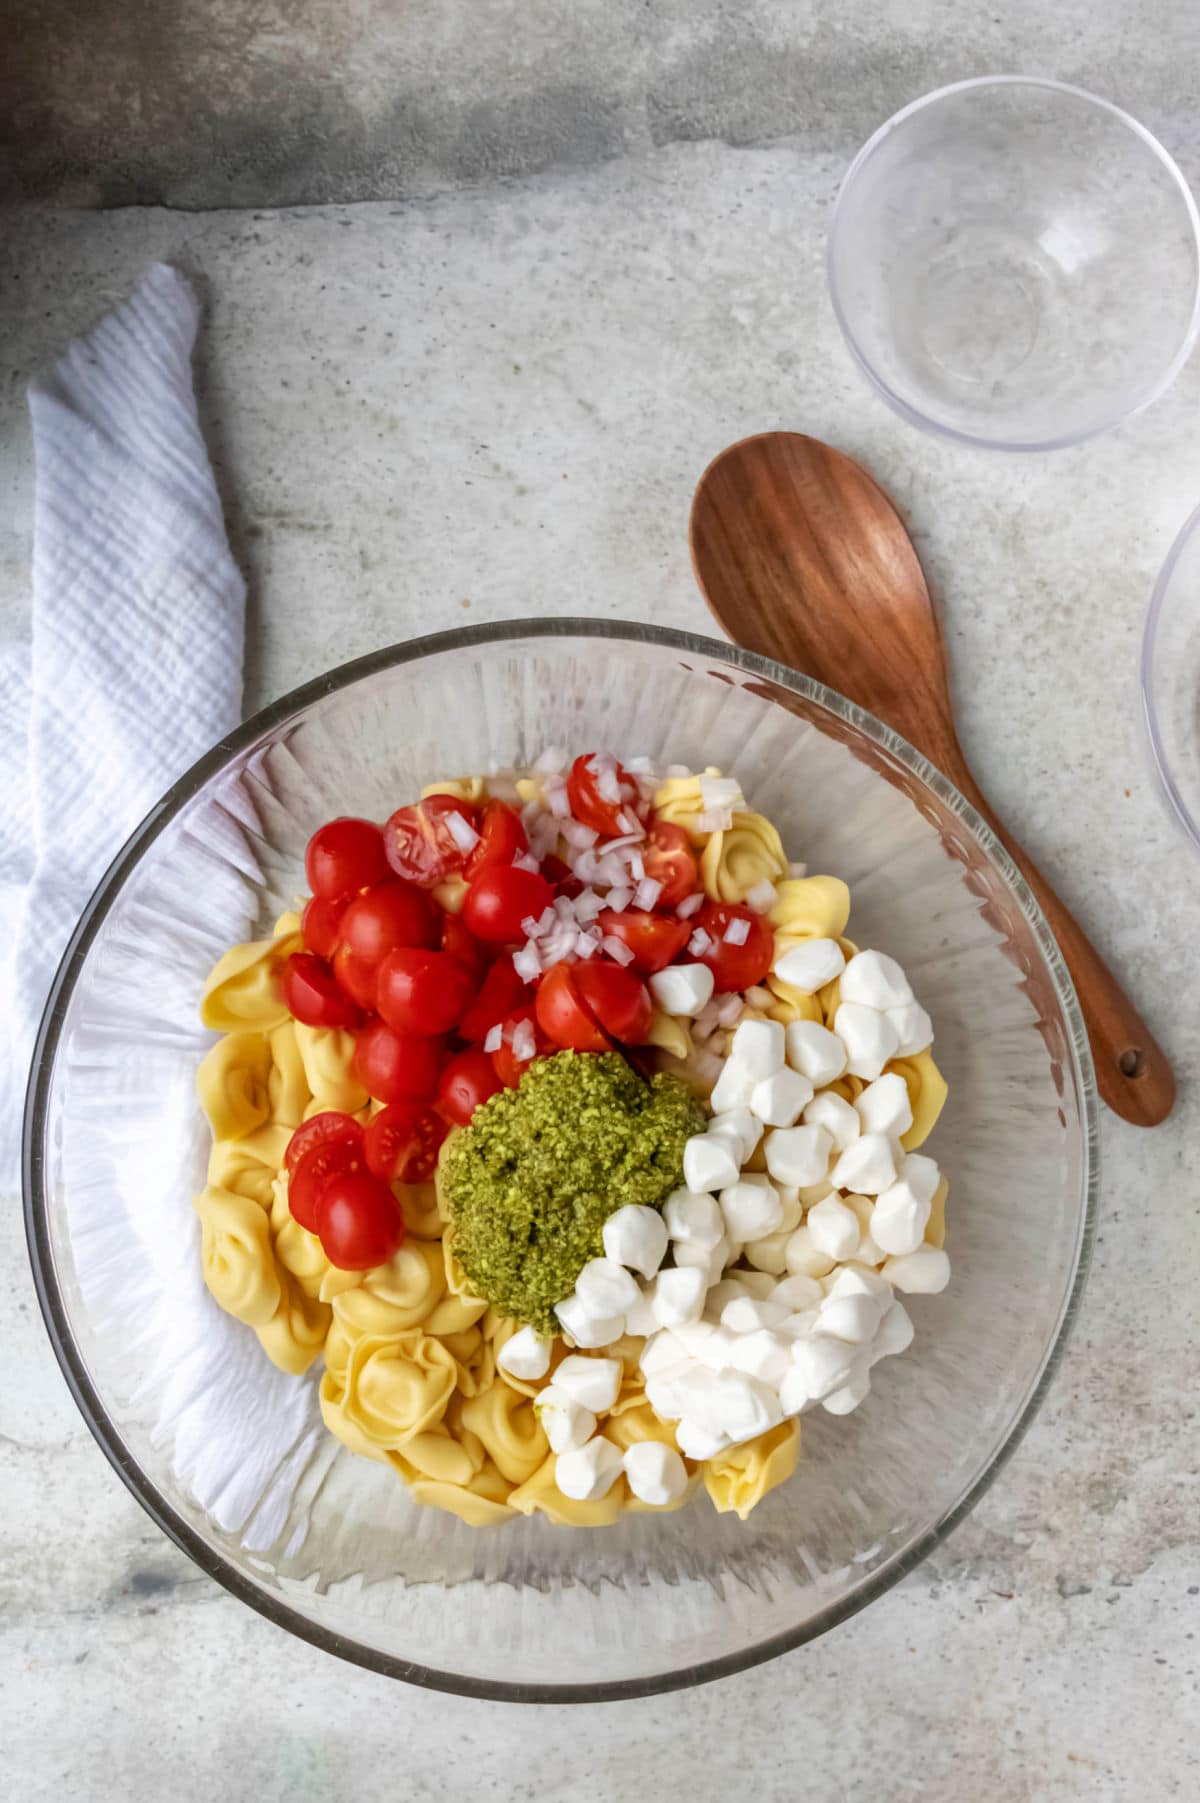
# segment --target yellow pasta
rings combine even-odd
[[[201,1226],[201,1261],[206,1284],[221,1308],[249,1326],[260,1326],[270,1321],[280,1302],[281,1288],[270,1240],[268,1216],[259,1203],[244,1196],[210,1185],[193,1201]]]
[[[357,1338],[351,1348],[346,1374],[342,1412],[370,1443],[384,1450],[402,1450],[409,1438],[440,1421],[457,1383],[457,1368],[451,1353],[435,1339],[416,1331],[398,1336],[369,1334]]]
[[[693,1048],[691,1036],[686,1021],[678,1017],[667,1015],[662,1009],[654,1008],[650,1027],[647,1033],[645,1043],[665,1051],[681,1061],[690,1058]]]
[[[914,1123],[900,1139],[905,1151],[914,1151],[926,1141],[941,1113],[948,1095],[947,1084],[928,1049],[912,1057],[894,1059],[887,1068],[903,1075],[908,1090]]]
[[[777,952],[782,953],[804,940],[814,938],[841,938],[850,919],[850,894],[847,885],[836,877],[817,875],[810,877],[788,879],[778,884],[778,897],[768,916],[775,930]]]
[[[654,810],[659,819],[680,827],[686,832],[694,845],[704,846],[709,836],[708,832],[697,827],[696,821],[706,810],[701,791],[699,774],[686,777],[668,778],[658,788],[654,797]],[[719,778],[721,772],[714,767],[708,767],[703,775]]]
[[[421,791],[421,798],[425,799],[433,795],[449,795],[463,801],[478,803],[486,798],[486,781],[483,777],[474,776],[448,779],[427,785]]]
[[[743,904],[751,892],[765,882],[776,885],[786,874],[788,866],[778,831],[763,815],[748,811],[734,813],[732,828],[712,833],[708,839],[701,858],[701,872],[704,888],[710,898],[727,903]]]
[[[545,1461],[549,1453],[549,1446],[532,1401],[505,1384],[494,1383],[464,1404],[461,1415],[464,1426],[478,1437],[504,1477],[515,1485],[524,1484]]]
[[[201,1004],[201,1018],[204,1025],[226,1034],[249,1028],[264,1032],[290,1020],[279,985],[279,974],[287,957],[303,948],[298,932],[232,947],[218,962],[206,983]]]
[[[366,1274],[358,1286],[333,1299],[334,1317],[356,1336],[400,1335],[422,1324],[446,1292],[445,1275],[440,1245],[416,1240],[404,1242],[388,1264]]]
[[[743,1521],[764,1496],[792,1475],[798,1462],[800,1435],[798,1423],[789,1419],[753,1441],[731,1448],[708,1461],[704,1469],[704,1484],[718,1512],[735,1512]]]
[[[924,1238],[927,1243],[939,1249],[944,1248],[946,1235],[945,1208],[949,1187],[948,1180],[943,1176],[932,1199],[929,1219],[927,1223]]]
[[[259,1127],[270,1118],[269,1074],[272,1066],[272,1055],[269,1041],[262,1033],[238,1031],[228,1034],[214,1045],[206,1055],[197,1072],[197,1090],[200,1104],[209,1121],[215,1141],[238,1139]]]
[[[306,1079],[317,1107],[309,1111],[335,1110],[353,1114],[365,1107],[369,1099],[367,1092],[353,1073],[352,1066],[355,1044],[353,1033],[343,1029],[313,1027],[297,1022],[295,1026],[295,1036]]]
[[[295,1375],[304,1373],[320,1355],[328,1334],[331,1318],[330,1308],[318,1300],[310,1298],[288,1273],[281,1272],[281,1301],[270,1321],[255,1329],[263,1349],[278,1368]]]
[[[588,1502],[571,1499],[558,1490],[555,1480],[556,1460],[552,1455],[526,1482],[512,1492],[508,1499],[510,1507],[522,1514],[542,1513],[556,1525],[574,1527],[598,1527],[611,1525],[627,1507],[628,1491],[623,1479],[617,1481],[603,1498]]]
[[[271,1208],[273,1187],[278,1169],[282,1165],[291,1129],[268,1125],[237,1139],[217,1141],[212,1148],[207,1173],[209,1183],[255,1200],[266,1209]]]
[[[296,1035],[296,1023],[288,1019],[269,1033],[272,1065],[268,1080],[268,1092],[271,1123],[294,1130],[304,1120],[307,1107],[313,1099]]]

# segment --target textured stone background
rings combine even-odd
[[[363,1798],[629,1803],[683,1797],[991,1803],[1196,1797],[1198,1546],[1195,1285],[1200,1263],[1200,1021],[1197,1009],[1200,873],[1158,809],[1136,739],[1136,656],[1146,597],[1173,535],[1200,495],[1200,362],[1154,410],[1101,441],[1047,459],[973,457],[909,431],[872,397],[849,362],[830,315],[821,266],[825,220],[848,154],[882,115],[939,79],[1015,64],[1087,81],[1140,112],[1200,186],[1195,7],[938,5],[628,4],[253,5],[19,4],[0,21],[9,141],[5,191],[24,202],[0,223],[0,633],[27,632],[31,459],[23,389],[30,375],[163,256],[191,272],[207,301],[196,383],[237,553],[250,580],[247,707],[374,645],[459,621],[578,610],[705,628],[683,538],[690,490],[709,456],[739,434],[777,424],[810,429],[862,457],[898,497],[944,609],[965,743],[982,782],[1127,979],[1177,1066],[1182,1100],[1170,1124],[1150,1135],[1103,1121],[1104,1206],[1092,1278],[1071,1348],[1036,1426],[971,1518],[903,1586],[816,1646],[719,1686],[631,1705],[526,1711],[423,1694],[347,1668],[287,1638],[214,1587],[160,1536],[109,1470],[68,1399],[36,1313],[15,1197],[0,1205],[0,1607],[0,1735],[7,1789],[26,1800]]]

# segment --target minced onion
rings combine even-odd
[[[713,949],[714,942],[708,933],[702,928],[698,928],[692,935],[688,943],[688,948],[695,958],[701,958]]]
[[[639,881],[633,895],[634,906],[638,909],[648,911],[654,908],[662,892],[662,883],[647,877]]]
[[[723,942],[733,946],[741,946],[747,943],[750,933],[750,923],[740,917],[735,917],[728,924],[723,935]]]
[[[502,1022],[496,1022],[488,1031],[483,1042],[483,1050],[491,1055],[500,1049],[503,1043],[503,1026]]]
[[[468,853],[479,843],[480,837],[479,833],[465,816],[455,810],[449,810],[444,816],[448,832],[460,851]]]
[[[619,964],[627,966],[634,961],[634,953],[622,940],[613,935],[605,935],[601,942],[602,947],[609,957]]]
[[[685,897],[678,905],[676,911],[678,918],[687,919],[693,916],[704,904],[706,897],[701,891]]]
[[[759,913],[769,913],[778,901],[778,892],[774,884],[767,879],[763,879],[752,888],[745,896],[745,903]]]

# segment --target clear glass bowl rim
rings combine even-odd
[[[1154,696],[1154,668],[1158,631],[1167,611],[1168,599],[1178,563],[1186,548],[1200,530],[1200,506],[1196,506],[1177,533],[1155,583],[1144,627],[1140,663],[1140,681],[1143,712],[1151,754],[1163,794],[1194,849],[1200,852],[1200,822],[1194,819],[1175,780],[1163,737],[1160,719]]]
[[[859,150],[844,176],[833,207],[826,245],[826,272],[831,301],[837,322],[852,356],[872,386],[899,416],[921,429],[932,431],[957,443],[979,449],[1025,453],[1062,449],[1085,441],[1142,412],[1167,392],[1188,360],[1200,331],[1200,216],[1190,188],[1174,158],[1144,125],[1118,105],[1081,87],[1046,77],[1004,73],[980,76],[942,86],[907,104],[881,124]],[[859,172],[887,138],[912,116],[953,95],[975,90],[1013,86],[1045,89],[1086,102],[1110,114],[1134,133],[1155,155],[1178,188],[1190,220],[1195,261],[1193,303],[1187,329],[1169,365],[1139,400],[1112,410],[1081,431],[1030,440],[1005,440],[959,430],[912,406],[883,379],[859,343],[844,310],[834,267],[835,248],[846,198]]]
[[[1055,1374],[1082,1300],[1096,1231],[1099,1177],[1097,1095],[1090,1049],[1073,984],[1045,918],[1018,870],[982,818],[934,766],[883,723],[836,692],[771,659],[689,632],[619,620],[557,617],[481,624],[404,641],[343,664],[295,689],[249,718],[183,774],[127,839],[92,894],[58,966],[39,1027],[26,1098],[23,1129],[22,1176],[26,1236],[38,1300],[55,1355],[86,1424],[117,1474],[160,1529],[212,1579],[275,1624],[313,1645],[373,1671],[443,1692],[496,1701],[564,1703],[624,1700],[681,1689],[738,1673],[805,1644],[858,1613],[921,1563],[974,1507],[1023,1438]],[[122,884],[180,808],[243,750],[326,696],[375,674],[446,652],[526,640],[574,638],[660,646],[700,659],[711,658],[778,685],[828,710],[901,763],[956,815],[1009,885],[1044,958],[1067,1029],[1081,1114],[1084,1199],[1072,1281],[1045,1357],[1003,1444],[963,1496],[924,1535],[853,1591],[799,1626],[704,1663],[653,1676],[598,1685],[522,1683],[476,1679],[415,1664],[326,1629],[252,1583],[183,1518],[132,1458],[93,1384],[74,1337],[54,1263],[45,1190],[45,1144],[53,1064],[72,991],[90,948]]]

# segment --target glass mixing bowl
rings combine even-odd
[[[1198,507],[1185,523],[1173,545],[1156,583],[1144,630],[1141,665],[1143,717],[1154,767],[1166,802],[1195,849],[1200,850],[1200,511]]]
[[[1139,123],[1107,101],[1058,82],[1002,75],[964,82],[926,95],[888,120],[859,152],[844,181],[829,230],[828,269],[833,307],[852,353],[885,400],[910,422],[975,445],[1010,450],[1054,449],[1098,433],[1156,400],[1176,377],[1192,348],[1200,318],[1200,219],[1186,183],[1170,156]]]
[[[808,1640],[876,1598],[936,1545],[987,1486],[1042,1396],[1080,1293],[1095,1218],[1096,1136],[1093,1076],[1076,997],[1043,917],[1003,849],[940,774],[873,717],[785,667],[701,637],[619,623],[560,620],[481,627],[399,645],[325,675],[253,718],[186,774],[127,842],[91,901],[60,967],[42,1025],[27,1110],[24,1175],[30,1248],[45,1319],[75,1399],[116,1470],[162,1528],[226,1588],[302,1638],[382,1672],[466,1694],[567,1702],[643,1694],[727,1674]],[[525,763],[551,744],[734,769],[796,858],[850,882],[855,937],[901,958],[933,1016],[950,1098],[932,1147],[951,1180],[948,1243],[955,1275],[943,1296],[912,1298],[917,1347],[879,1367],[868,1400],[850,1417],[805,1416],[801,1467],[743,1523],[699,1500],[678,1514],[630,1514],[609,1530],[567,1530],[534,1518],[486,1532],[414,1503],[389,1469],[350,1454],[321,1427],[314,1375],[291,1379],[269,1365],[252,1333],[221,1312],[203,1288],[192,1195],[204,1182],[208,1135],[194,1098],[194,1070],[211,1038],[196,1019],[203,978],[226,946],[269,928],[303,887],[303,846],[318,822],[343,811],[381,817],[433,778]]]

